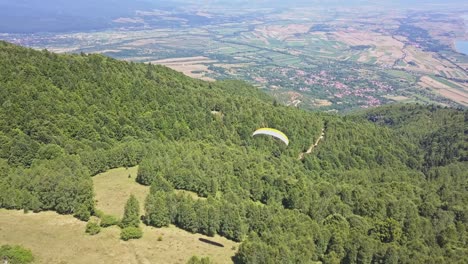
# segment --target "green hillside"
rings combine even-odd
[[[415,105],[389,106],[350,116],[340,116],[309,112],[280,105],[256,89],[240,81],[205,82],[189,78],[165,67],[119,61],[100,55],[60,55],[44,51],[34,51],[0,41],[0,207],[36,211],[51,210],[85,219],[95,211],[91,176],[112,168],[139,165],[136,182],[152,186],[145,203],[144,224],[160,227],[171,223],[186,230],[211,236],[217,234],[242,243],[234,260],[239,263],[435,263],[463,263],[468,257],[468,204],[467,111]],[[281,142],[269,137],[251,137],[252,132],[259,127],[274,127],[288,135],[290,143],[287,147]],[[190,190],[207,199],[195,199],[173,189]],[[325,135],[311,151],[299,158],[321,135]]]

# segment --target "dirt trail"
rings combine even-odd
[[[408,56],[406,50],[406,48],[408,44],[404,43],[404,45],[402,49],[401,50],[403,54],[401,58],[399,58],[393,62],[392,68],[395,68],[398,64],[400,62],[405,62],[406,57]],[[400,41],[393,35],[392,34],[392,38],[395,40]]]
[[[305,155],[308,154],[312,153],[313,149],[318,145],[320,141],[324,138],[325,134],[325,128],[322,128],[321,134],[319,138],[318,137],[314,144],[312,144],[306,152],[304,152],[300,153],[298,160],[303,160]]]

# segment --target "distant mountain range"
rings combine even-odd
[[[417,0],[403,1],[399,0],[390,2],[381,0],[377,1],[361,0],[340,1],[336,0],[323,1],[313,0],[298,0],[292,1],[270,0],[251,1],[245,0],[208,0],[204,1],[186,0],[161,1],[155,0],[110,0],[94,1],[90,0],[76,1],[48,0],[41,1],[37,0],[20,0],[16,1],[6,0],[0,0],[0,33],[27,33],[50,32],[63,32],[76,31],[97,30],[111,27],[113,19],[123,16],[133,16],[137,10],[149,10],[153,9],[166,10],[171,10],[189,8],[208,8],[212,7],[241,8],[290,8],[306,6],[341,7],[353,7],[365,5],[388,6],[407,8],[424,7],[430,7],[441,4],[447,7],[468,8],[466,1],[454,0],[442,1],[438,0],[426,1]]]
[[[110,26],[111,20],[120,16],[131,16],[138,10],[147,10],[155,8],[162,9],[172,9],[176,5],[169,1],[150,1],[138,0],[134,1],[124,0],[110,0],[94,1],[90,0],[76,1],[46,0],[42,1],[36,0],[20,0],[16,1],[0,0],[0,32],[7,33],[24,33],[92,30],[102,29]]]

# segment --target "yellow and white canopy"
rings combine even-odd
[[[270,128],[260,128],[255,131],[252,136],[259,135],[269,135],[277,138],[284,142],[287,146],[289,144],[289,140],[287,136],[282,132],[276,129]]]

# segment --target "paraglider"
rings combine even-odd
[[[289,144],[289,140],[287,136],[282,132],[276,129],[270,128],[260,128],[255,131],[252,136],[259,135],[269,135],[277,138],[284,142],[287,146]]]

